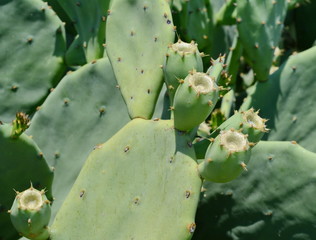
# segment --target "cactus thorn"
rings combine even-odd
[[[248,171],[247,166],[244,162],[241,162],[240,164],[242,168],[246,171]]]

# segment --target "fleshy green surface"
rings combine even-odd
[[[71,65],[75,65],[82,62],[78,61],[75,57],[77,54],[81,54],[82,48],[85,54],[85,60],[88,62],[102,57],[103,55],[104,49],[103,45],[105,41],[105,23],[110,0],[91,0],[87,1],[67,0],[58,0],[59,4],[68,15],[77,31],[79,37],[77,39],[70,48],[70,53],[68,50],[66,57],[67,64]]]
[[[227,144],[222,146],[223,142],[221,139],[222,133],[215,138],[215,140],[209,146],[206,152],[204,161],[200,163],[198,169],[201,176],[205,179],[209,181],[221,183],[228,182],[233,180],[242,174],[243,170],[244,172],[251,155],[250,149],[247,142],[247,148],[244,150],[234,151],[236,152],[231,151],[227,148]],[[228,147],[230,143],[231,144],[238,145],[238,142],[230,137],[231,138],[228,142]]]
[[[316,60],[316,47],[292,56],[282,65],[278,71],[274,73],[266,83],[259,83],[249,92],[250,96],[241,108],[246,109],[252,107],[256,109],[260,109],[260,116],[269,119],[266,126],[271,129],[268,135],[266,135],[268,140],[290,141],[295,140],[304,147],[311,151],[316,152],[315,137],[316,139],[316,117],[314,109],[316,108],[316,97],[315,93],[316,83],[315,79],[316,73],[316,65],[314,64]]]
[[[219,92],[218,87],[212,78],[206,74],[202,73],[194,73],[188,75],[180,85],[177,90],[175,95],[173,108],[175,127],[179,130],[183,131],[187,131],[191,130],[196,127],[206,119],[214,108],[219,97]],[[194,81],[194,84],[191,82]]]
[[[64,66],[62,58],[65,50],[65,42],[62,23],[51,9],[48,8],[46,4],[39,0],[25,0],[23,1],[15,0],[0,1],[0,63],[1,61],[0,70],[0,119],[5,122],[10,122],[14,117],[17,111],[21,111],[29,113],[33,111],[36,107],[48,93],[50,88],[56,85],[64,71]]]
[[[190,43],[186,43],[179,40],[176,44],[169,46],[168,53],[167,51],[167,56],[164,68],[164,79],[166,83],[169,94],[171,104],[172,106],[174,96],[177,89],[180,83],[179,80],[181,79],[185,79],[188,74],[194,70],[198,72],[203,72],[203,64],[202,59],[198,50],[198,46],[192,42]],[[176,46],[174,48],[171,46]]]
[[[200,50],[208,53],[211,49],[213,41],[214,26],[213,21],[213,14],[212,5],[211,1],[207,0],[192,1],[188,1],[182,0],[180,6],[180,2],[175,4],[173,14],[175,19],[175,23],[179,37],[185,41],[189,42],[193,40],[197,42]]]
[[[163,73],[162,66],[164,63],[168,45],[174,42],[174,30],[169,6],[165,0],[150,1],[138,0],[116,0],[111,4],[110,13],[108,17],[106,34],[108,38],[106,42],[108,55],[113,66],[114,71],[125,101],[128,107],[131,118],[139,117],[147,119],[151,118],[163,81]]]
[[[247,59],[254,70],[256,77],[259,81],[264,81],[268,80],[270,67],[271,67],[273,58],[274,50],[278,45],[280,39],[287,8],[287,0],[279,0],[275,1],[271,0],[239,0],[237,4],[237,25],[239,36],[247,57]]]
[[[45,154],[48,162],[55,170],[55,177],[53,185],[53,191],[55,199],[52,209],[54,216],[62,203],[75,180],[86,158],[96,145],[105,141],[117,132],[123,125],[129,121],[129,117],[126,107],[119,90],[116,86],[116,81],[109,60],[105,58],[100,60],[93,64],[88,64],[76,71],[65,76],[55,90],[53,91],[33,118],[28,132],[38,143],[42,150]]]
[[[315,198],[316,190],[315,186],[316,166],[316,154],[308,151],[298,145],[287,142],[261,142],[253,148],[251,159],[248,165],[248,171],[238,178],[230,183],[222,184],[218,184],[207,182],[203,185],[206,190],[202,194],[198,210],[196,219],[198,227],[193,239],[200,240],[218,239],[225,240],[251,240],[255,239],[260,240],[312,240],[316,235],[315,221],[316,213],[316,205]]]
[[[108,141],[91,153],[84,166],[75,184],[59,212],[52,226],[52,240],[94,239],[110,239],[114,240],[129,239],[144,239],[159,240],[190,239],[195,228],[194,218],[200,192],[201,180],[196,169],[197,165],[194,159],[194,152],[190,144],[188,136],[174,130],[172,121],[165,120],[155,121],[150,120],[134,119]]]
[[[228,0],[220,9],[217,13],[215,17],[217,24],[226,25],[232,25],[236,23],[236,16],[237,12],[236,5],[237,5],[236,0]]]
[[[46,197],[44,191],[40,191],[32,187],[20,193],[18,193],[16,197],[10,210],[10,215],[11,221],[17,231],[21,234],[33,240],[46,240],[49,236],[47,227],[50,219],[51,213],[51,209],[50,202]]]
[[[36,144],[30,137],[23,133],[19,138],[15,139],[10,138],[12,126],[9,124],[0,125],[0,180],[1,184],[0,193],[0,239],[16,239],[18,235],[11,223],[10,216],[7,212],[11,207],[16,195],[14,189],[17,191],[22,191],[26,189],[30,186],[30,181],[37,189],[42,189],[46,188],[49,199],[52,200],[51,187],[53,177],[53,173],[45,160],[41,151]]]

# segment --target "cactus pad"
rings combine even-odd
[[[39,110],[34,116],[28,132],[39,145],[47,157],[50,166],[54,167],[55,173],[55,177],[53,185],[53,192],[56,199],[52,207],[52,215],[54,216],[69,191],[90,151],[99,144],[105,141],[129,121],[129,117],[126,107],[119,90],[116,86],[115,78],[110,64],[108,59],[104,58],[92,63],[86,65],[76,71],[65,76],[57,87],[46,100]]]
[[[291,239],[306,240],[313,239],[316,235],[315,220],[316,214],[315,189],[316,154],[308,151],[297,144],[288,142],[271,141],[267,142],[261,141],[252,149],[251,159],[248,165],[250,169],[240,177],[229,183],[221,184],[216,184],[209,182],[205,182],[204,189],[197,214],[197,225],[198,227],[193,239],[204,240],[208,239],[241,240],[251,239],[266,240],[287,240]]]
[[[15,197],[14,188],[16,191],[27,189],[31,181],[34,186],[42,189],[46,187],[47,195],[51,201],[52,199],[52,188],[51,188],[53,177],[53,173],[46,162],[43,154],[34,141],[23,132],[19,137],[13,138],[11,137],[12,131],[12,124],[4,124],[0,126],[0,180],[1,184],[0,193],[0,239],[12,239],[16,233],[11,223],[9,214],[6,212],[10,209]]]
[[[0,70],[1,74],[0,85],[0,117],[3,122],[10,122],[17,112],[22,111],[27,113],[31,113],[48,93],[50,88],[54,87],[59,80],[64,71],[63,56],[65,49],[65,42],[62,23],[52,10],[42,1],[38,0],[27,0],[23,1],[11,0],[7,0],[0,3],[0,63],[1,61]]]
[[[164,63],[168,45],[173,43],[174,37],[174,31],[170,9],[168,3],[164,0],[151,1],[137,0],[125,1],[127,0],[116,0],[111,5],[107,22],[106,38],[107,52],[109,57],[126,103],[128,107],[131,118],[139,117],[147,119],[151,118],[153,113],[156,101],[163,83],[163,73],[162,66]]]
[[[271,65],[272,65],[274,50],[278,45],[280,39],[287,8],[287,0],[239,0],[237,3],[237,25],[239,36],[245,51],[245,53],[250,64],[253,68],[256,74],[256,78],[260,81],[264,81],[268,80],[269,73]]]
[[[159,240],[190,239],[195,229],[194,217],[201,187],[201,180],[199,176],[192,146],[187,135],[174,130],[173,121],[167,120],[154,121],[150,120],[134,119],[109,140],[91,153],[84,166],[75,184],[55,219],[52,228],[51,240],[65,239],[72,240],[80,238],[93,240],[106,238],[111,239],[144,239]]]

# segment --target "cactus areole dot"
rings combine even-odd
[[[239,132],[231,130],[227,130],[229,131],[222,131],[220,137],[220,141],[221,145],[231,152],[241,152],[246,150],[249,148],[249,144],[247,138],[247,136]]]
[[[187,43],[180,40],[176,44],[175,42],[172,46],[172,49],[176,52],[177,52],[181,54],[190,54],[194,53],[198,51],[198,49],[196,45],[197,44],[191,43]]]
[[[215,89],[214,86],[214,82],[212,78],[206,74],[204,73],[195,73],[193,74],[188,76],[188,79],[189,83],[194,90],[198,93],[202,94],[206,94],[213,91]]]
[[[35,210],[40,209],[43,204],[42,192],[37,190],[33,188],[29,189],[28,189],[23,192],[19,194],[19,200],[20,206],[22,209]]]

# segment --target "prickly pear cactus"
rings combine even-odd
[[[252,89],[249,89],[249,96],[242,108],[246,109],[252,107],[260,110],[260,115],[265,118],[269,119],[266,126],[271,129],[270,133],[266,136],[268,140],[286,140],[290,141],[295,140],[307,149],[315,152],[316,148],[313,140],[316,136],[314,114],[310,107],[315,107],[316,98],[314,93],[315,85],[315,78],[316,68],[314,63],[316,60],[316,47],[292,56],[271,76],[268,82],[256,84]],[[302,100],[308,96],[306,106],[301,108]]]
[[[0,60],[1,64],[0,69],[1,74],[0,85],[0,117],[2,121],[9,122],[13,119],[16,113],[21,111],[29,113],[33,112],[37,106],[48,94],[50,88],[54,87],[61,77],[65,69],[63,61],[63,57],[65,50],[65,40],[63,24],[52,10],[46,4],[39,0],[26,0],[24,1],[10,0],[0,2],[0,50]]]
[[[314,199],[315,193],[315,188],[316,154],[308,151],[303,148],[296,143],[271,141],[265,142],[263,141],[253,148],[251,159],[248,165],[249,170],[240,177],[230,183],[222,184],[216,184],[209,182],[204,183],[199,206],[197,213],[197,230],[193,238],[197,240],[211,239],[209,238],[228,240],[241,240],[256,239],[260,240],[273,239],[287,240],[290,239],[313,239],[316,233],[314,222],[316,205]]]
[[[49,199],[52,200],[52,188],[53,172],[46,161],[42,151],[32,139],[30,136],[20,132],[19,136],[16,135],[17,125],[17,118],[14,124],[4,124],[0,125],[0,174],[1,187],[0,192],[0,239],[13,239],[17,237],[17,233],[14,229],[11,223],[9,214],[7,212],[10,208],[15,197],[14,189],[17,191],[21,191],[25,189],[29,186],[30,182],[38,188],[43,189],[45,188]]]
[[[264,81],[268,80],[269,73],[272,63],[274,50],[278,44],[280,39],[287,8],[287,0],[241,0],[237,2],[237,25],[239,36],[245,51],[247,59],[254,70],[256,74],[256,79],[260,81]]]
[[[165,0],[153,1],[134,0],[130,1],[122,0],[116,0],[111,5],[108,17],[106,35],[107,52],[113,68],[124,99],[128,107],[131,118],[139,117],[147,119],[151,118],[154,111],[154,107],[163,83],[163,65],[168,45],[173,43],[174,37],[174,30],[171,13],[169,6]]]
[[[103,56],[105,39],[105,23],[110,0],[92,0],[88,1],[66,0],[56,0],[59,4],[66,13],[71,20],[78,34],[77,39],[76,37],[66,54],[66,60],[68,65],[75,65],[86,62],[90,62]],[[80,52],[81,50],[84,54],[82,62],[78,62],[76,58]]]
[[[194,218],[202,181],[196,169],[197,165],[189,136],[174,130],[173,121],[167,120],[153,121],[134,119],[108,141],[97,148],[91,153],[75,184],[59,212],[51,228],[51,240],[68,239],[99,239],[105,237],[112,239],[190,239],[195,229]]]
[[[16,197],[10,210],[8,211],[10,215],[11,221],[14,226],[18,231],[22,235],[28,238],[36,240],[44,240],[49,238],[49,234],[48,225],[50,219],[51,211],[50,202],[47,198],[45,194],[45,189],[40,191],[36,189],[31,185],[30,188],[22,192],[16,192]]]
[[[54,217],[69,191],[90,151],[99,144],[107,140],[129,121],[128,113],[120,92],[116,85],[115,77],[108,59],[104,58],[84,66],[76,71],[68,74],[63,78],[58,86],[53,91],[32,119],[32,124],[28,130],[28,134],[32,135],[34,140],[38,143],[42,150],[46,154],[48,163],[54,170],[56,176],[53,185],[53,193],[56,198],[52,207],[52,214]]]

